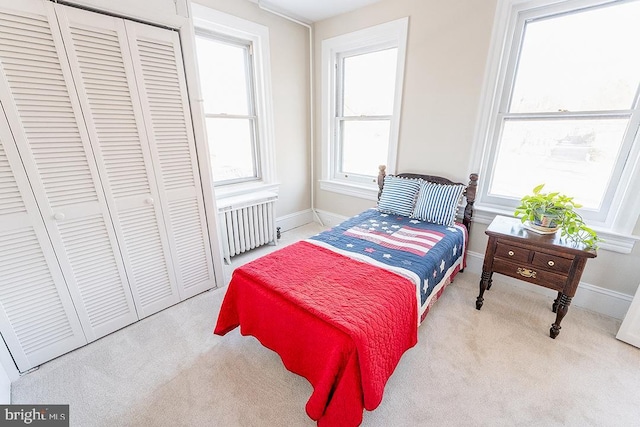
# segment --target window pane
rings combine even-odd
[[[397,48],[393,48],[375,52],[347,57],[343,61],[344,70],[343,81],[344,104],[343,109],[343,116],[355,116],[392,115],[393,111],[396,80],[397,54]]]
[[[636,1],[574,13],[527,23],[509,112],[553,112],[561,110],[576,111],[594,111],[616,109],[630,109],[640,80],[640,57],[637,53],[640,36],[640,2]]]
[[[350,173],[364,175],[375,175],[379,165],[386,164],[390,129],[390,120],[379,120],[375,121],[342,121],[342,162],[340,172],[348,174]]]
[[[208,118],[206,122],[207,132],[212,162],[214,182],[218,183],[229,180],[244,179],[258,177],[254,161],[255,156],[253,148],[253,133],[252,128],[253,124],[251,119],[236,119]]]
[[[545,191],[559,191],[571,195],[587,209],[596,209],[600,207],[611,178],[619,152],[628,120],[624,119],[587,119],[579,120],[507,120],[504,125],[489,195],[512,197],[517,199],[530,192],[537,184],[546,183]]]
[[[196,42],[197,56],[202,93],[204,100],[204,112],[210,114],[221,114],[250,115],[248,92],[247,47],[243,45],[231,45],[208,37],[196,36]]]

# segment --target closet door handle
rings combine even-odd
[[[54,219],[58,221],[61,221],[65,219],[65,214],[61,212],[59,212],[54,214]]]
[[[152,197],[148,197],[144,200],[145,204],[152,205],[154,203],[154,199]]]

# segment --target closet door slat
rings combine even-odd
[[[138,320],[127,278],[93,154],[55,15],[53,3],[30,0],[4,3],[0,10],[0,20],[10,21],[10,26],[0,26],[0,98],[48,233],[87,339],[91,341]],[[97,284],[104,299],[112,303],[114,294],[120,306],[106,314],[93,309],[86,301],[97,298],[94,289]],[[82,240],[107,249],[100,256],[89,260],[79,251],[73,249]],[[23,69],[28,71],[28,78],[40,82],[37,89],[26,89]],[[17,38],[23,47],[18,52],[10,47]],[[57,147],[64,147],[64,157],[55,152]],[[96,269],[85,271],[86,263],[91,263]],[[34,111],[38,113],[34,121]]]
[[[46,361],[79,347],[87,342],[56,259],[21,162],[18,152],[4,116],[4,111],[0,107],[0,331],[9,348],[19,370],[23,372]]]
[[[123,20],[57,4],[55,8],[91,142],[114,225],[139,318],[145,317],[180,301],[162,210],[145,129]]]
[[[167,216],[167,227],[173,257],[176,262],[176,273],[182,298],[191,296],[215,286],[211,250],[209,242],[191,118],[187,97],[186,84],[178,34],[143,24],[127,21],[125,23],[148,134],[160,191],[164,196],[162,206]]]

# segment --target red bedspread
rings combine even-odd
[[[278,353],[287,369],[308,379],[314,390],[306,406],[307,414],[321,426],[355,426],[361,424],[363,409],[373,410],[380,404],[385,385],[403,353],[417,343],[417,307],[415,287],[409,280],[380,268],[357,261],[309,243],[299,242],[247,264],[235,270],[224,299],[215,330],[216,334],[223,335],[240,325],[242,335],[254,335],[267,347]]]

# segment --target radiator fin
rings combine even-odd
[[[243,204],[236,206],[228,206],[220,211],[220,220],[222,234],[224,258],[228,263],[232,257],[268,243],[275,243],[276,238],[275,215],[275,198],[272,197],[249,204]]]

